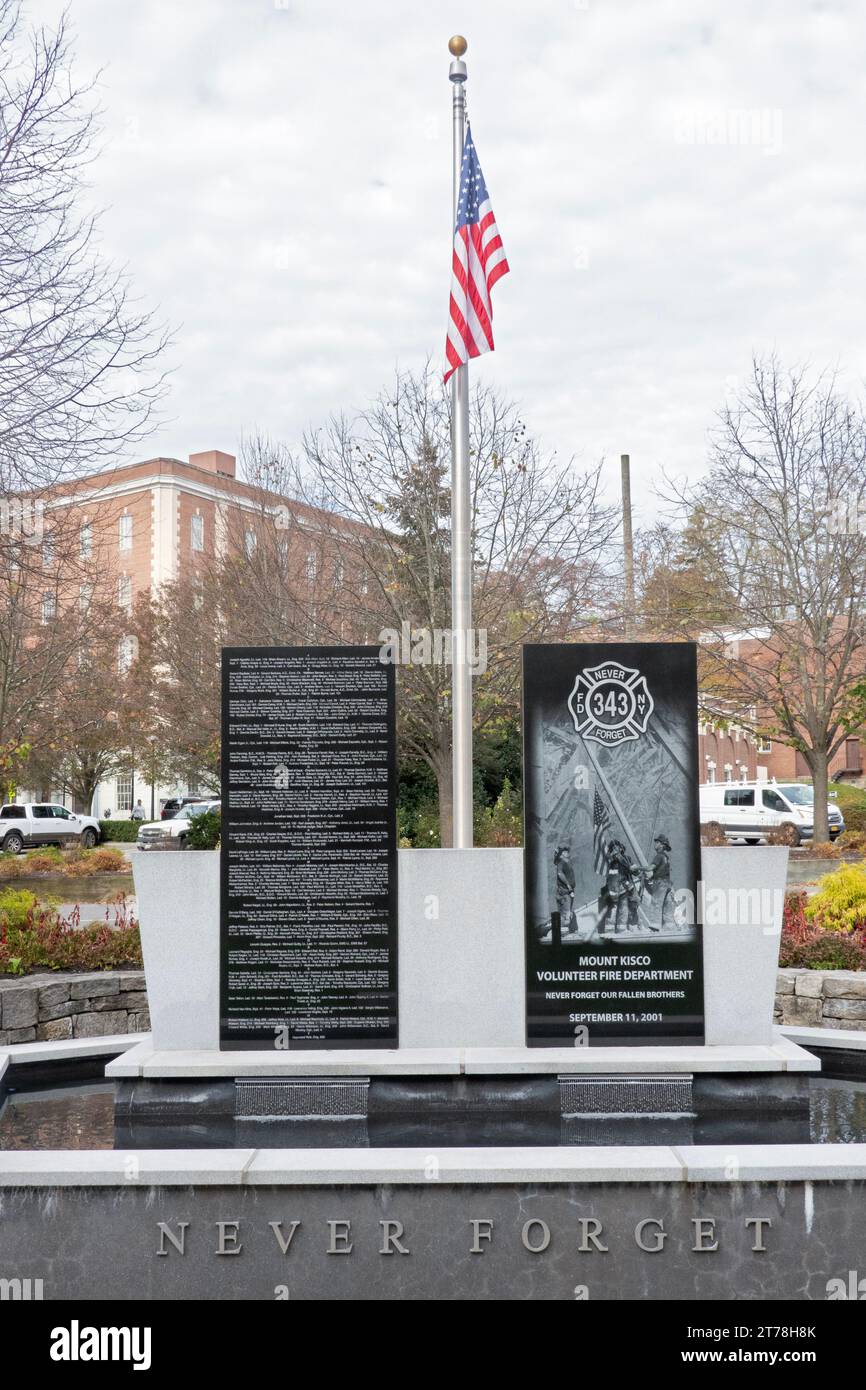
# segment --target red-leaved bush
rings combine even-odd
[[[807,894],[802,890],[787,893],[785,899],[780,956],[780,966],[830,970],[866,970],[866,928],[857,928],[849,933],[824,929],[819,922],[807,918],[805,912]]]
[[[81,927],[79,909],[75,907],[67,919],[52,909],[33,902],[22,919],[13,920],[0,909],[0,974],[24,974],[35,971],[91,971],[121,968],[142,968],[142,958],[138,923],[129,913],[125,896],[121,895],[105,909],[105,921]]]

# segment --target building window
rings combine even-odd
[[[41,610],[42,614],[42,623],[46,624],[54,620],[56,616],[56,594],[52,591],[47,591],[43,593]]]
[[[43,539],[43,548],[42,553],[43,563],[43,567],[47,569],[53,568],[55,559],[54,537],[51,533],[47,533]]]
[[[80,558],[85,559],[91,558],[92,554],[92,526],[88,521],[80,526],[79,537],[79,546]]]
[[[763,736],[759,735],[757,738],[756,748],[758,753],[769,754],[772,750],[772,741]]]
[[[125,574],[118,577],[118,605],[127,612],[130,612],[132,608],[132,581],[130,576]]]
[[[79,609],[82,614],[86,614],[89,610],[92,603],[93,595],[93,585],[89,583],[84,583],[79,586]]]
[[[255,553],[257,542],[256,534],[254,530],[248,530],[245,532],[244,545],[245,553],[247,558],[251,559]]]
[[[727,763],[724,765],[725,779],[725,783],[731,783],[733,780],[733,769],[731,764]]]
[[[317,554],[313,551],[307,553],[305,560],[305,576],[307,581],[311,583],[316,581],[318,570]]]
[[[200,552],[204,550],[204,518],[198,513],[191,517],[191,529],[190,533],[192,550]]]
[[[115,782],[115,792],[116,810],[130,812],[133,804],[133,776],[131,772],[119,775]]]
[[[134,636],[126,636],[120,640],[118,647],[118,672],[123,675],[129,671],[135,659],[136,649]]]
[[[344,580],[345,570],[343,560],[337,557],[334,562],[334,582],[337,587],[342,587]]]
[[[126,513],[119,518],[119,547],[120,551],[128,551],[132,549],[133,541],[133,519],[130,514]]]

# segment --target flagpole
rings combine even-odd
[[[451,498],[452,586],[452,749],[453,847],[462,849],[473,848],[473,812],[472,693],[469,643],[472,620],[471,505],[469,458],[468,365],[461,365],[452,373],[452,441]],[[466,39],[457,34],[448,43],[452,58],[449,75],[453,88],[453,204],[452,237],[457,215],[465,132],[465,84],[468,74],[463,59],[467,46]]]

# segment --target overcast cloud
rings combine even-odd
[[[818,4],[803,0],[552,0],[409,4],[388,0],[70,0],[80,73],[101,67],[106,147],[93,169],[94,197],[104,206],[103,247],[130,267],[138,291],[178,327],[169,417],[145,452],[179,456],[211,446],[235,451],[241,434],[255,425],[290,441],[331,410],[363,404],[394,372],[443,352],[450,257],[450,94],[446,40],[455,30],[468,34],[469,116],[512,269],[495,291],[496,351],[472,371],[521,401],[527,420],[549,448],[590,461],[606,454],[613,480],[620,451],[632,453],[639,502],[659,464],[675,471],[701,468],[712,415],[748,367],[750,353],[776,347],[785,358],[840,363],[853,387],[866,372],[863,284],[866,263],[864,13],[857,0]],[[63,8],[58,0],[28,0],[28,16],[53,24]]]

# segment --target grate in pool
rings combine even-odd
[[[561,1115],[616,1114],[680,1114],[692,1111],[692,1076],[672,1077],[585,1077],[559,1076]]]
[[[369,1078],[338,1080],[310,1078],[236,1080],[236,1094],[235,1115],[240,1118],[271,1119],[325,1117],[362,1118],[367,1116]]]

